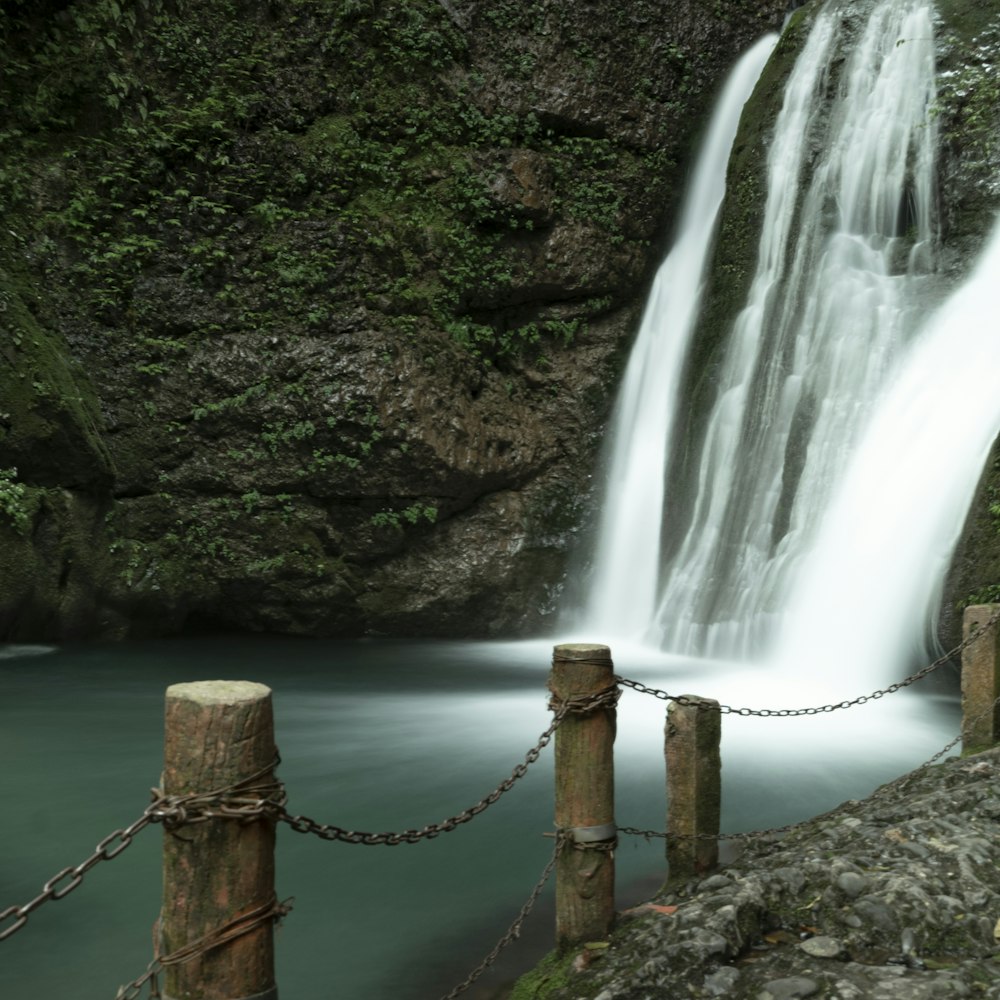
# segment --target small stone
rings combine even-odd
[[[837,959],[844,953],[844,947],[841,941],[829,936],[819,935],[800,942],[799,948],[812,957],[816,958]]]
[[[706,928],[700,928],[694,932],[690,940],[701,950],[708,955],[724,955],[731,951],[730,945],[725,937]]]
[[[699,886],[699,891],[713,891],[719,889],[726,888],[732,885],[732,880],[726,876],[721,874],[716,874],[704,880]]]
[[[819,989],[818,983],[814,980],[804,977],[790,977],[772,981],[766,984],[763,989],[758,995],[757,1000],[798,1000],[814,995]]]
[[[856,913],[865,923],[882,930],[891,931],[897,930],[898,926],[896,919],[891,909],[879,900],[866,898],[858,901],[854,907]]]
[[[739,978],[740,972],[736,967],[725,966],[705,978],[703,987],[709,996],[728,996]]]
[[[787,885],[792,892],[797,893],[801,890],[806,881],[805,874],[799,869],[791,867],[781,867],[774,870],[773,875],[778,878]]]
[[[855,898],[863,894],[868,887],[868,879],[862,874],[848,871],[840,874],[836,880],[836,884],[849,898]]]

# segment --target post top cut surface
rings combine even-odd
[[[610,649],[607,645],[590,643],[569,643],[554,646],[553,659],[562,660],[586,660],[601,659],[610,660]]]
[[[205,705],[233,704],[263,700],[271,696],[271,689],[264,685],[255,682],[234,680],[216,680],[181,683],[168,686],[166,693],[166,699],[183,700]]]

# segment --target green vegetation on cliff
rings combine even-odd
[[[404,0],[134,0],[9,0],[0,7],[0,86],[11,96],[0,111],[0,204],[14,242],[4,249],[3,287],[15,287],[18,342],[0,468],[14,468],[26,491],[64,487],[92,513],[92,530],[82,538],[52,505],[36,507],[35,520],[91,565],[92,632],[170,630],[194,616],[221,626],[329,633],[375,628],[478,633],[537,621],[564,568],[567,541],[578,522],[599,427],[701,112],[735,53],[776,19],[783,4],[593,4]],[[59,620],[60,572],[55,565],[10,591],[2,621]],[[24,552],[0,548],[0,559],[24,561]],[[445,565],[453,593],[435,578]]]

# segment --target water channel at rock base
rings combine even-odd
[[[32,899],[51,875],[86,858],[101,838],[139,817],[161,769],[163,696],[169,683],[232,677],[259,681],[273,688],[277,735],[291,811],[348,829],[380,831],[422,827],[454,815],[481,799],[507,777],[549,723],[546,683],[553,640],[515,643],[296,640],[256,638],[210,638],[0,649],[0,909]],[[325,842],[278,827],[278,895],[295,897],[294,910],[278,930],[278,980],[282,999],[435,1000],[464,979],[507,929],[551,855],[552,751],[550,746],[521,782],[484,813],[455,831],[417,845],[361,846]],[[957,733],[959,710],[955,672],[948,666],[913,688],[851,710],[795,719],[725,718],[723,726],[723,829],[734,832],[786,824],[859,796],[928,759]],[[80,1000],[112,1000],[118,987],[141,974],[151,957],[151,928],[159,908],[161,830],[151,827],[113,863],[97,865],[73,894],[35,910],[26,926],[0,946],[0,996],[7,1000],[65,996]],[[816,705],[852,698],[884,685],[874,678],[869,691],[841,691],[803,675],[797,684],[737,665],[693,663],[637,648],[613,650],[617,673],[676,694],[699,693],[735,706]],[[616,753],[616,812],[620,826],[664,829],[663,701],[626,689],[619,707]],[[542,955],[552,941],[552,891],[548,886],[519,941],[467,997],[486,998]],[[616,854],[620,905],[628,905],[653,893],[664,876],[663,841],[626,837]]]

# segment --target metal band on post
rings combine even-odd
[[[576,844],[587,845],[587,844],[604,843],[617,840],[617,825],[613,822],[596,826],[571,828],[557,831],[559,835],[564,839]]]

